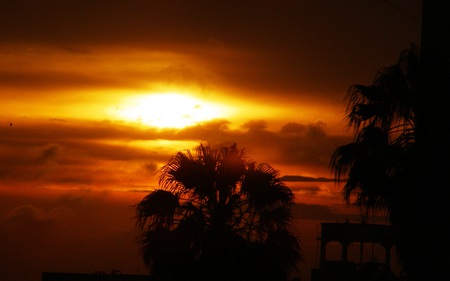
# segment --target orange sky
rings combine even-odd
[[[17,280],[39,280],[40,271],[65,271],[88,272],[118,268],[127,273],[145,272],[134,247],[133,215],[128,208],[146,194],[141,192],[156,187],[156,172],[176,151],[194,148],[202,140],[216,145],[237,142],[256,162],[267,162],[279,170],[281,175],[299,175],[307,177],[330,177],[328,162],[335,147],[352,140],[343,123],[346,90],[352,83],[369,83],[380,68],[395,62],[401,50],[420,39],[420,1],[364,1],[354,0],[280,1],[258,0],[233,2],[227,1],[105,1],[7,0],[0,3],[0,246],[0,261],[5,267],[0,269],[0,279]],[[336,210],[343,203],[338,190],[331,181],[287,182],[297,196],[296,217],[309,225],[326,220],[343,220],[346,216]],[[304,241],[307,267],[312,264],[315,241]],[[300,235],[313,240],[313,231],[298,225]]]

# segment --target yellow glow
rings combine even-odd
[[[114,109],[114,115],[127,121],[138,122],[142,124],[160,128],[181,128],[217,118],[223,118],[226,113],[225,107],[221,105],[196,98],[190,95],[170,92],[171,93],[159,93],[133,97],[124,102],[121,107]]]

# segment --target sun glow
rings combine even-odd
[[[131,98],[124,102],[122,106],[115,109],[115,115],[128,121],[137,122],[142,124],[159,128],[181,128],[195,124],[204,121],[212,120],[216,118],[223,118],[226,110],[224,106],[214,103],[205,101],[186,94],[174,93],[157,93]]]

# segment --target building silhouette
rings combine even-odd
[[[320,236],[316,238],[320,241],[320,247],[319,268],[312,269],[311,274],[311,281],[347,281],[370,280],[395,280],[399,279],[391,272],[391,251],[395,242],[395,237],[391,226],[387,225],[344,222],[346,223],[321,223],[321,227]],[[367,260],[364,249],[364,244],[372,246],[372,255],[374,244],[380,245],[384,250],[384,258],[380,260],[374,258]],[[327,259],[327,245],[332,242],[338,242],[341,249],[340,255],[340,259],[336,260]],[[349,246],[354,243],[359,243],[359,260],[349,260]]]

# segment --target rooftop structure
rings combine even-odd
[[[359,223],[358,224],[346,222],[344,223],[322,223],[320,235],[317,240],[320,240],[320,255],[319,268],[311,271],[311,281],[344,281],[369,280],[396,280],[391,270],[391,250],[394,246],[395,236],[391,226],[386,225]],[[364,257],[363,244],[379,244],[384,250],[384,260],[378,260],[372,259],[368,261]],[[327,260],[327,245],[331,242],[338,242],[341,247],[340,260]],[[359,250],[359,261],[349,260],[349,246],[353,243],[358,243],[360,247]]]

